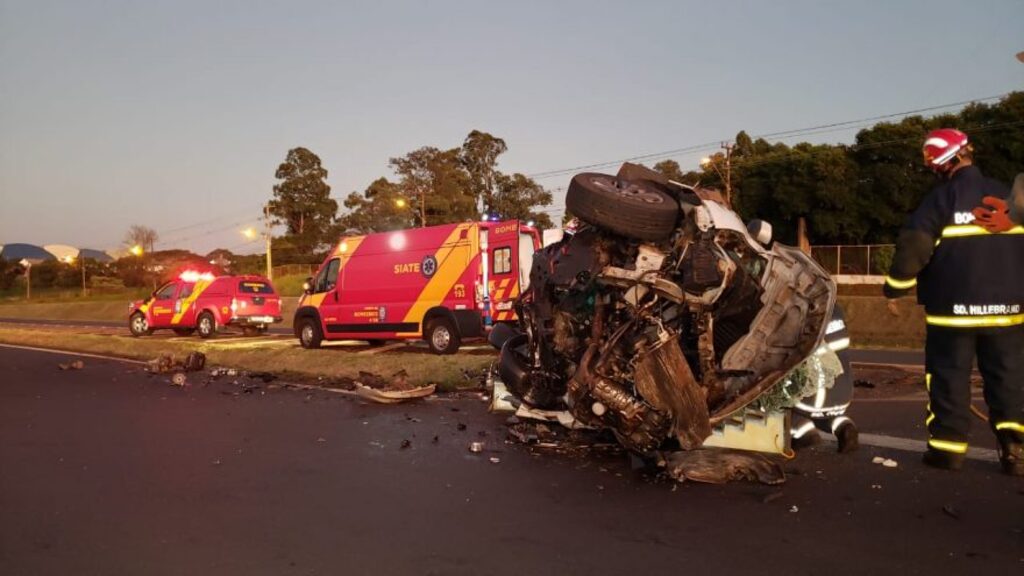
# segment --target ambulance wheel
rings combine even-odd
[[[323,338],[319,323],[313,318],[306,318],[300,321],[298,334],[300,343],[303,348],[310,349],[319,348]]]
[[[172,330],[176,335],[184,337],[191,336],[195,332],[195,328],[176,328]]]
[[[216,332],[216,320],[210,312],[202,312],[197,319],[197,330],[200,337],[206,339],[213,337]]]
[[[568,210],[585,222],[611,231],[626,237],[641,240],[662,240],[669,237],[674,231],[680,212],[678,203],[667,194],[658,189],[654,183],[642,180],[623,180],[609,175],[594,173],[583,173],[575,176],[571,181],[567,191],[566,204]]]
[[[370,339],[366,341],[370,347],[377,347],[384,346],[388,341],[384,339]]]
[[[148,323],[143,313],[139,312],[135,312],[129,319],[129,326],[132,337],[149,336],[153,334],[153,330],[148,328]]]
[[[461,343],[461,339],[452,322],[444,317],[432,320],[428,325],[426,337],[430,350],[436,354],[454,354],[459,348]]]

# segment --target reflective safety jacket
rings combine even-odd
[[[888,298],[903,296],[916,285],[919,303],[925,307],[927,321],[929,325],[969,328],[1010,326],[1024,324],[1024,226],[1016,225],[1006,232],[992,233],[974,223],[972,210],[982,205],[982,199],[987,196],[1007,199],[1010,190],[1000,182],[984,177],[979,169],[972,165],[963,168],[934,188],[908,220],[899,235],[893,260],[883,291]]]

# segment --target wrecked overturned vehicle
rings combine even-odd
[[[566,208],[582,222],[575,232],[534,254],[529,286],[516,303],[518,328],[503,327],[492,332],[491,342],[501,350],[497,372],[509,391],[529,408],[567,411],[581,424],[611,430],[622,445],[638,453],[649,453],[675,441],[684,450],[700,448],[714,426],[757,399],[813,354],[820,344],[835,303],[836,286],[827,273],[804,252],[755,236],[716,191],[681,185],[641,166],[625,164],[616,176],[593,173],[576,174],[568,189]]]

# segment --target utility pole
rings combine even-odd
[[[82,293],[83,299],[87,295],[86,280],[85,258],[79,254],[79,258],[81,266],[82,280]]]
[[[269,203],[264,206],[265,233],[264,231],[265,238],[266,260],[266,276],[268,280],[273,280],[272,275],[272,255],[271,251],[272,237],[271,230],[270,207]]]
[[[716,163],[711,157],[703,157],[700,161],[700,165],[705,169],[709,166],[717,173],[724,183],[724,196],[727,206],[732,207],[731,163],[731,158],[735,145],[727,142],[723,142],[720,147],[725,151],[724,160],[725,158],[724,166],[725,170],[724,174],[719,169]]]
[[[732,197],[731,174],[731,158],[734,147],[734,145],[727,142],[723,142],[722,147],[725,151],[725,196],[726,202],[729,207],[732,207]]]
[[[425,201],[425,189],[420,189],[420,209],[421,223],[421,227],[426,227]]]

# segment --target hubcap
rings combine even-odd
[[[308,324],[303,327],[301,334],[302,339],[303,343],[308,344],[312,342],[313,336],[313,328]]]
[[[212,332],[211,324],[208,318],[204,318],[200,324],[200,329],[204,334],[208,334]]]
[[[133,320],[133,329],[138,333],[143,333],[146,329],[146,321],[144,317],[140,316],[136,316]]]
[[[447,348],[449,346],[451,339],[451,335],[447,327],[441,326],[434,330],[432,337],[432,342],[435,348],[442,350]]]

